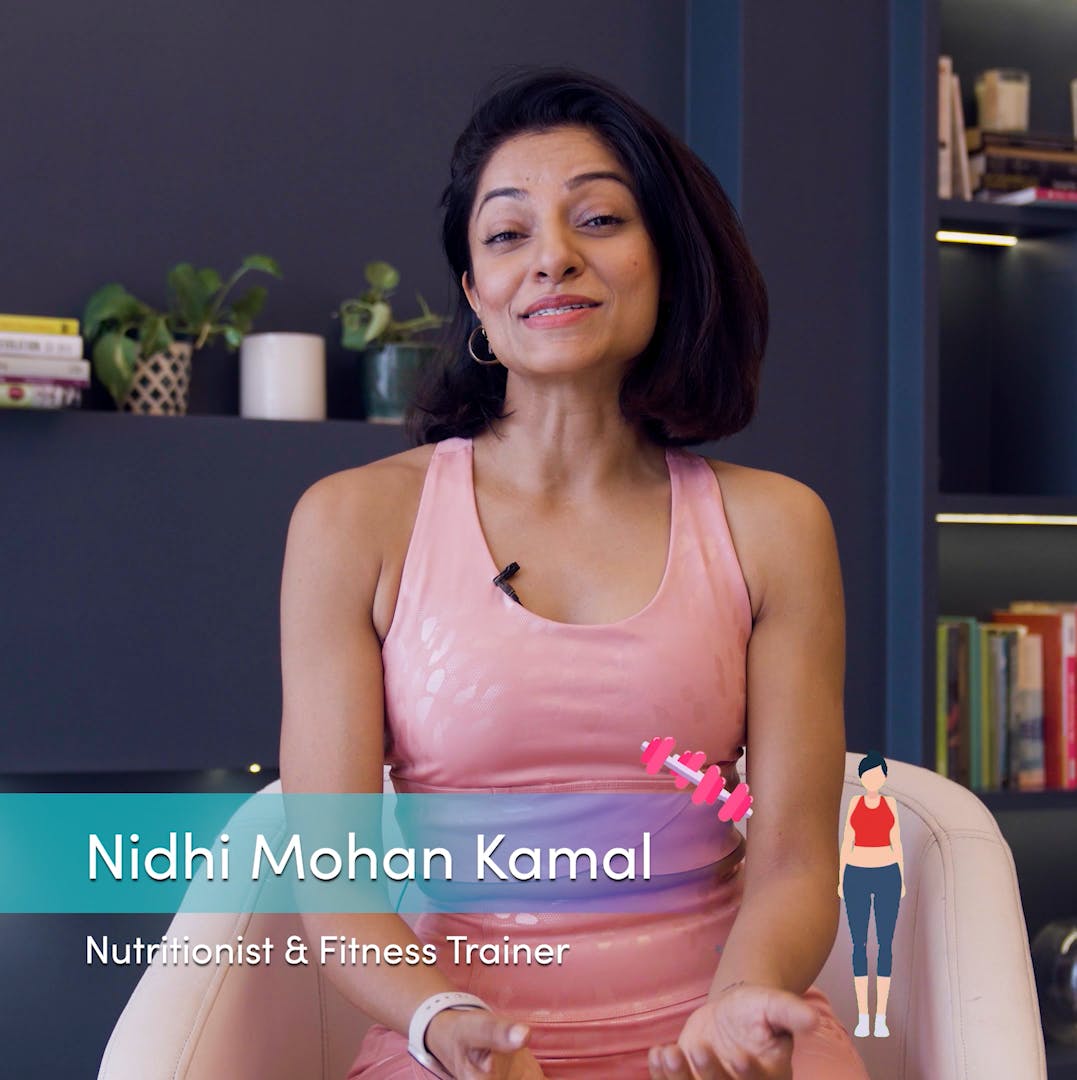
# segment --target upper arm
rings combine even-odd
[[[381,570],[381,550],[373,526],[372,500],[364,499],[357,469],[349,474],[335,474],[317,482],[302,495],[290,518],[281,583],[281,656],[283,708],[280,749],[281,785],[286,792],[380,792],[383,787],[383,671],[378,637],[373,624],[373,599]]]
[[[887,799],[894,817],[894,821],[890,833],[890,842],[892,846],[896,846],[900,844],[900,829],[897,802],[895,797],[891,796],[883,796]]]
[[[763,473],[745,539],[756,547],[759,607],[747,651],[747,762],[754,802],[749,834],[751,853],[745,884],[791,868],[837,872],[838,848],[835,843],[844,779],[845,741],[843,708],[845,633],[843,592],[836,539],[828,510],[815,492],[791,478]]]
[[[858,800],[859,796],[854,796],[849,802],[846,815],[845,824],[845,830],[843,838],[843,843],[849,840],[855,840],[855,832],[851,823],[851,819]]]

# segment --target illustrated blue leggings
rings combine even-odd
[[[892,965],[892,943],[901,892],[901,873],[896,862],[882,867],[846,866],[842,884],[853,948],[852,964],[854,976],[868,975],[867,960],[867,934],[872,895],[874,899],[876,935],[879,945],[877,977],[890,977]]]

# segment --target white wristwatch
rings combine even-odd
[[[452,1076],[446,1072],[439,1061],[428,1050],[425,1043],[426,1030],[434,1016],[445,1009],[460,1008],[477,1008],[489,1011],[489,1006],[475,995],[456,991],[436,993],[421,1003],[414,1013],[409,1026],[408,1050],[412,1057],[441,1080],[453,1080]]]

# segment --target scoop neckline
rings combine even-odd
[[[519,612],[520,616],[540,624],[559,629],[590,631],[618,629],[645,617],[662,599],[669,587],[675,547],[678,536],[678,512],[680,497],[679,483],[680,477],[672,459],[673,449],[667,446],[664,450],[664,457],[670,480],[670,527],[666,557],[662,577],[654,594],[644,607],[632,614],[615,622],[593,623],[573,623],[552,619],[532,611],[522,604],[501,593],[509,607]],[[494,577],[501,572],[494,559],[481,524],[477,506],[474,472],[473,438],[466,439],[466,471],[471,519],[485,562]]]

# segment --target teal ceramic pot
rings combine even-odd
[[[436,347],[431,344],[411,343],[399,344],[384,345],[364,350],[359,357],[363,401],[366,420],[378,423],[401,423],[406,409],[414,396],[420,375],[425,366],[432,360]]]

